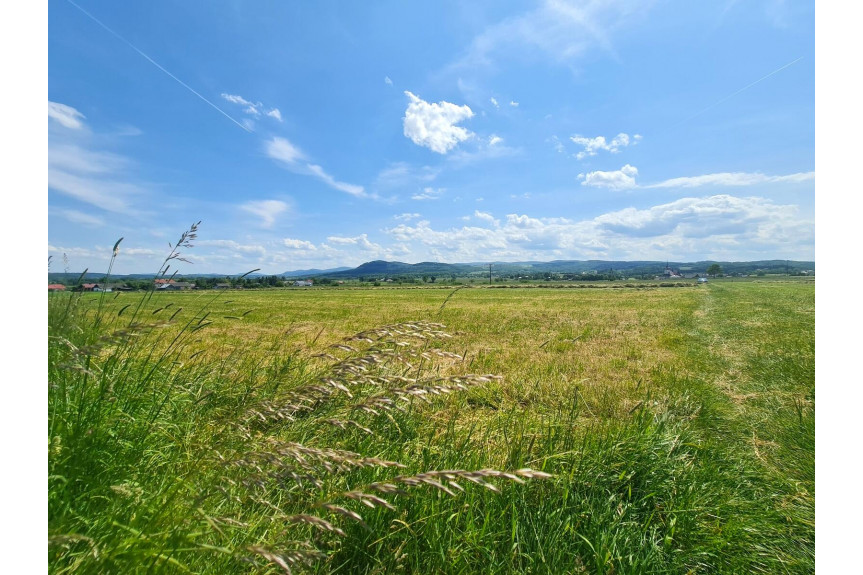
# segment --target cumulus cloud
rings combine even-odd
[[[78,130],[83,128],[84,124],[81,120],[85,118],[83,114],[73,107],[64,104],[48,101],[48,116],[66,128]]]
[[[290,238],[285,238],[281,241],[284,246],[294,250],[301,250],[316,251],[317,247],[312,243],[308,241]]]
[[[384,251],[380,245],[370,241],[367,234],[364,233],[354,237],[332,236],[328,236],[326,240],[332,244],[343,246],[352,246],[367,251],[381,252]]]
[[[543,218],[520,214],[508,214],[501,224],[487,228],[466,225],[447,229],[436,229],[425,219],[412,225],[402,224],[384,231],[396,240],[410,246],[417,259],[436,253],[443,261],[458,262],[498,259],[506,261],[560,259],[748,259],[783,258],[809,259],[814,251],[814,223],[811,218],[801,217],[797,206],[777,204],[765,198],[741,198],[725,195],[704,198],[686,198],[644,209],[628,208],[580,221],[563,218]]]
[[[250,201],[240,206],[241,209],[261,218],[261,227],[266,228],[271,228],[274,224],[278,216],[288,210],[288,204],[279,200],[261,200],[259,201]]]
[[[758,173],[732,172],[718,173],[689,177],[672,178],[658,183],[645,186],[651,188],[687,188],[705,186],[747,186],[766,183],[797,183],[815,180],[815,171],[773,176]]]
[[[579,174],[579,178],[583,186],[595,187],[616,190],[622,190],[636,187],[635,177],[638,172],[637,168],[626,163],[620,170],[614,171],[596,171],[585,174]]]
[[[494,146],[503,142],[503,138],[493,134],[489,139],[489,146]]]
[[[475,209],[474,216],[475,218],[494,224],[495,226],[499,225],[499,220],[495,219],[493,215],[489,213],[480,211]]]
[[[600,151],[607,151],[611,153],[617,153],[620,149],[631,145],[635,145],[642,137],[637,134],[632,137],[625,133],[620,133],[608,142],[603,135],[592,138],[588,138],[580,135],[571,136],[570,140],[576,144],[583,147],[583,151],[576,153],[575,157],[580,160],[589,156],[594,156]]]
[[[308,158],[304,152],[285,138],[279,137],[274,137],[265,143],[265,152],[271,158],[281,163],[293,172],[305,175],[311,175],[319,179],[334,189],[344,192],[357,197],[370,197],[365,191],[363,186],[342,182],[337,180],[324,170],[322,166],[309,162]]]
[[[445,154],[461,142],[470,138],[473,134],[466,129],[455,124],[474,116],[473,111],[466,105],[460,106],[447,102],[429,103],[408,91],[404,91],[410,100],[403,119],[404,135],[416,144],[427,148],[439,154]]]

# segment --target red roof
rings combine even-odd
[[[154,283],[158,285],[161,284],[173,284],[177,282],[173,279],[156,279],[155,278]]]
[[[66,289],[66,286],[62,284],[49,284],[48,287],[49,290],[56,290],[61,291]]]
[[[93,283],[87,284],[89,283],[86,283],[81,286],[85,289],[93,289],[98,284]]]

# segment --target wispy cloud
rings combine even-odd
[[[77,130],[81,129],[85,126],[82,121],[85,117],[83,114],[73,107],[59,103],[48,101],[48,117],[60,123],[64,127]]]
[[[274,137],[265,143],[265,152],[271,158],[277,161],[295,173],[314,176],[333,188],[357,197],[367,198],[375,196],[366,193],[363,186],[338,181],[319,165],[311,163],[304,152],[285,138],[279,137]]]
[[[731,172],[716,173],[697,176],[672,178],[658,183],[642,186],[648,188],[688,188],[706,186],[726,186],[739,187],[770,183],[797,183],[815,180],[815,171],[784,175],[766,175],[761,173]]]
[[[49,119],[55,124],[49,126],[48,157],[48,188],[102,210],[138,217],[148,212],[134,205],[137,200],[146,196],[145,188],[131,180],[133,164],[128,158],[108,151],[93,149],[90,139],[86,137],[89,131],[83,121],[84,115],[71,106],[50,102],[48,110]],[[84,223],[82,218],[78,216],[78,223]]]
[[[499,108],[499,104],[495,97],[491,97],[490,100],[491,104],[496,108]]]
[[[455,124],[474,116],[473,111],[466,105],[460,106],[447,102],[429,103],[408,91],[404,91],[410,100],[403,119],[404,135],[416,144],[427,148],[439,154],[445,154],[460,143],[474,135],[466,129]]]
[[[395,162],[390,164],[385,168],[380,171],[374,183],[376,187],[387,189],[408,187],[417,184],[422,184],[431,182],[435,180],[441,169],[428,166],[414,166],[405,162]]]
[[[261,218],[261,227],[267,229],[272,228],[276,221],[277,217],[288,210],[288,204],[279,200],[260,200],[256,201],[251,201],[241,205],[241,209],[254,215]]]
[[[422,191],[411,196],[411,199],[416,200],[436,200],[440,198],[443,194],[445,190],[444,188],[439,188],[425,187]]]
[[[106,222],[103,218],[76,210],[70,210],[56,210],[56,214],[60,215],[70,222],[94,228],[104,226]]]
[[[619,170],[613,171],[595,171],[584,174],[579,174],[578,178],[582,180],[581,185],[590,187],[605,188],[615,190],[623,190],[637,187],[635,176],[639,173],[636,167],[627,164]]]
[[[313,164],[306,164],[311,173],[316,176],[334,189],[347,193],[356,197],[367,197],[363,186],[346,183],[335,180],[332,176],[325,172],[321,166]]]
[[[384,81],[387,85],[391,86],[393,85],[393,81],[387,76],[385,76]]]
[[[649,3],[633,2],[626,0],[575,2],[563,0],[545,0],[536,8],[503,20],[488,27],[475,37],[464,55],[449,67],[451,71],[474,70],[480,67],[493,67],[498,60],[506,58],[518,58],[530,60],[541,59],[568,65],[595,46],[614,57],[614,50],[609,32],[622,22],[648,7]]]
[[[574,135],[569,139],[574,143],[583,147],[583,151],[576,153],[575,157],[580,160],[589,156],[595,156],[600,151],[607,151],[611,153],[618,153],[620,149],[628,146],[637,144],[642,138],[639,134],[635,134],[631,139],[627,133],[620,133],[608,142],[603,135],[592,138],[585,137],[580,135]]]
[[[404,213],[398,214],[393,216],[393,219],[399,221],[409,221],[413,219],[417,219],[421,217],[421,214],[417,213]]]

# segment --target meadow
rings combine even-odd
[[[48,305],[49,572],[56,573],[807,573],[814,572],[814,279],[785,279],[662,287],[652,284],[545,287],[451,286],[283,289],[212,292],[50,294]]]

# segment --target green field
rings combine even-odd
[[[814,571],[814,280],[808,278],[661,287],[653,285],[574,287],[453,287],[286,289],[216,292],[56,294],[49,296],[49,564],[51,573],[311,573],[809,573]]]

